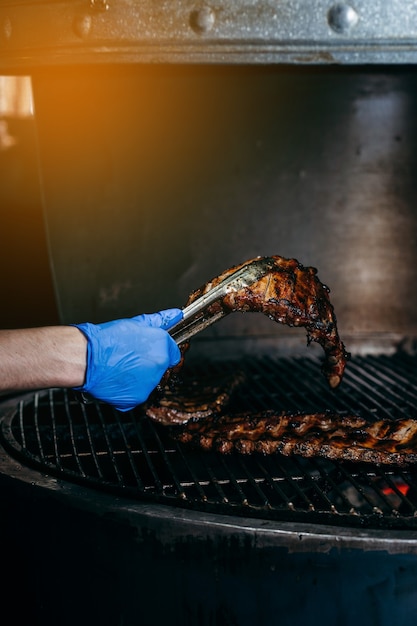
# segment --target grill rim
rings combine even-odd
[[[392,511],[393,515],[389,516],[387,512],[380,514],[376,507],[362,515],[358,514],[353,515],[340,507],[336,511],[323,509],[306,510],[301,507],[289,510],[276,505],[271,512],[265,504],[259,506],[251,500],[250,506],[245,507],[243,502],[228,502],[224,504],[220,500],[201,502],[197,502],[181,490],[186,487],[185,481],[178,480],[178,484],[171,494],[170,484],[163,483],[163,488],[161,492],[141,490],[138,494],[137,487],[115,483],[70,471],[67,466],[63,471],[58,464],[54,465],[44,460],[39,460],[27,450],[23,448],[15,438],[12,431],[12,424],[20,408],[27,402],[36,405],[39,393],[41,398],[48,394],[53,415],[56,409],[53,392],[64,393],[65,403],[61,401],[68,420],[72,423],[68,402],[68,390],[45,390],[40,392],[34,392],[6,403],[10,407],[5,412],[1,421],[1,434],[5,450],[14,457],[21,461],[22,465],[29,465],[34,471],[46,472],[58,480],[69,481],[79,486],[84,486],[106,492],[115,498],[121,496],[136,501],[142,501],[148,504],[154,503],[175,508],[181,508],[185,510],[194,510],[213,515],[217,514],[252,519],[259,518],[265,521],[270,521],[320,525],[326,525],[337,528],[346,527],[357,529],[362,528],[392,530],[409,530],[417,528],[416,506],[412,504],[414,516],[398,515],[398,511]],[[302,479],[305,484],[300,483],[304,489],[309,482],[310,486],[317,486],[308,474],[303,474],[301,469]],[[265,361],[262,367],[270,367],[274,365],[274,360]],[[320,478],[327,479],[331,474],[327,474],[326,469],[322,475],[319,464]],[[293,482],[291,475],[289,485],[298,489],[297,481]],[[121,429],[121,423],[118,417],[113,425],[118,424]],[[317,363],[316,361],[308,367],[316,369]],[[71,438],[73,440],[73,426],[70,422]],[[414,488],[414,480],[411,476],[410,485]],[[383,472],[382,479],[391,474]],[[252,477],[252,482],[256,483],[256,477]],[[290,494],[290,499],[286,502],[290,502],[294,495]],[[408,364],[406,363],[401,362],[402,368]],[[236,466],[232,467],[231,477]],[[113,424],[105,422],[107,427]],[[112,457],[111,444],[109,450]],[[171,473],[175,479],[175,471]],[[348,477],[354,475],[348,472]],[[320,483],[316,489],[320,490]],[[301,367],[299,362],[296,367]],[[167,449],[162,449],[165,454]],[[224,457],[220,455],[222,462]],[[309,501],[309,495],[305,502]],[[229,481],[230,476],[226,473]],[[167,459],[169,469],[169,459]],[[221,496],[221,486],[219,492]],[[362,491],[358,490],[362,496]]]
[[[417,530],[413,529],[402,530],[394,529],[389,530],[360,528],[268,520],[246,517],[236,517],[219,513],[210,513],[156,503],[140,502],[121,495],[117,496],[85,486],[61,480],[22,464],[5,453],[0,455],[0,483],[4,483],[22,498],[35,499],[37,506],[41,506],[44,499],[49,505],[52,499],[60,506],[73,507],[95,515],[109,517],[124,524],[128,523],[142,532],[144,528],[151,528],[162,534],[166,541],[174,541],[176,537],[184,538],[185,535],[209,536],[228,535],[232,534],[244,542],[246,536],[255,541],[258,549],[283,546],[291,552],[327,552],[332,549],[365,550],[369,552],[382,550],[390,554],[417,554]]]

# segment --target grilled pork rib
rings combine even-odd
[[[338,333],[335,313],[329,298],[329,289],[321,283],[317,276],[317,270],[312,267],[303,267],[296,259],[288,259],[278,256],[254,258],[242,264],[230,268],[192,293],[188,299],[187,306],[209,291],[227,277],[241,268],[266,259],[272,269],[253,284],[237,289],[230,290],[221,300],[214,303],[208,308],[208,314],[213,315],[222,310],[228,313],[237,311],[244,312],[261,312],[273,320],[291,326],[301,326],[306,327],[308,342],[318,342],[324,350],[325,356],[323,371],[331,387],[336,388],[341,381],[348,356]]]
[[[302,414],[298,415],[280,414],[273,411],[266,411],[257,415],[242,414],[215,416],[211,416],[200,422],[190,422],[183,428],[172,427],[171,434],[177,440],[207,450],[216,450],[226,454],[234,450],[244,454],[259,452],[266,454],[277,452],[287,456],[297,454],[306,457],[323,457],[327,459],[404,466],[417,462],[417,420],[412,419],[390,420],[381,420],[371,423],[360,417],[354,416],[342,416],[330,413]]]
[[[215,374],[202,377],[197,375],[180,378],[170,385],[166,385],[161,396],[155,402],[153,397],[148,403],[145,409],[146,415],[156,422],[166,425],[183,425],[191,420],[195,421],[204,419],[214,414],[219,414],[229,402],[233,393],[242,385],[246,378],[242,371],[238,370],[230,373],[219,375]]]
[[[267,410],[258,416],[221,414],[233,391],[242,381],[239,375],[235,380],[210,387],[209,381],[199,381],[182,389],[165,387],[165,396],[160,397],[157,403],[149,404],[146,410],[148,417],[169,427],[173,437],[185,443],[190,443],[207,450],[215,449],[225,453],[235,449],[245,453],[260,451],[266,453],[279,451],[285,454],[296,453],[308,456],[324,453],[326,444],[323,440],[323,434],[327,435],[342,427],[338,418],[332,426],[332,418],[322,413],[303,417],[280,415]],[[325,358],[323,370],[331,387],[337,387],[341,381],[348,356],[338,334],[335,313],[329,298],[329,290],[318,280],[316,268],[302,266],[297,260],[273,256],[253,259],[227,270],[192,293],[188,299],[187,306],[210,291],[226,278],[238,270],[254,263],[265,262],[268,268],[265,274],[254,282],[231,288],[225,295],[208,306],[206,312],[208,316],[237,311],[261,312],[273,320],[291,326],[301,326],[306,327],[308,342],[316,341],[324,348]],[[346,451],[343,446],[335,447],[337,439],[333,437],[332,448]],[[307,430],[309,435],[308,444],[300,438]],[[189,344],[184,344],[181,348],[183,356]],[[344,425],[352,425],[348,418],[344,418]]]

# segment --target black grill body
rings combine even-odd
[[[2,534],[6,555],[12,551],[5,590],[16,613],[16,623],[51,625],[58,623],[63,625],[100,623],[109,626],[119,623],[131,625],[172,623],[176,626],[185,625],[269,624],[300,625],[306,620],[317,626],[326,622],[354,625],[403,623],[411,626],[414,620],[417,582],[416,536],[414,531],[367,532],[284,522],[280,523],[209,514],[140,503],[41,477],[24,469],[25,481],[1,487],[9,512],[2,511]]]

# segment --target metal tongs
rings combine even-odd
[[[269,272],[273,268],[274,260],[270,257],[257,257],[251,262],[238,269],[226,277],[214,287],[205,293],[183,309],[183,319],[174,326],[168,332],[178,345],[186,341],[196,334],[217,321],[230,312],[222,308],[218,311],[214,312],[207,311],[209,307],[216,302],[220,301],[228,294],[234,291],[239,291],[252,285]]]
[[[231,292],[241,290],[252,285],[273,269],[274,259],[270,257],[257,257],[230,274],[215,286],[183,309],[183,319],[168,330],[169,333],[179,346],[196,334],[228,314],[230,312],[222,308],[217,312],[211,312],[207,310],[213,303],[219,301]],[[76,392],[83,405],[97,402],[90,394],[83,392]]]

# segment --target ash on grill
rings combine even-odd
[[[156,424],[146,417],[144,407],[123,415],[100,403],[82,405],[67,390],[51,390],[32,394],[16,403],[15,409],[3,416],[1,432],[4,447],[24,463],[65,479],[140,500],[158,502],[204,511],[260,518],[376,528],[417,528],[417,467],[411,466],[407,470],[299,457],[285,458],[279,454],[242,456],[238,454],[223,455],[215,452],[192,451],[169,437],[166,427]],[[330,389],[324,379],[317,374],[321,364],[314,358],[249,359],[238,362],[199,363],[192,368],[199,377],[228,376],[238,367],[243,370],[248,381],[231,400],[233,410],[259,412],[267,408],[295,412],[318,412],[326,409],[343,414],[358,413],[369,420],[414,417],[417,398],[417,358],[404,353],[392,355],[353,357],[342,385],[337,391]]]

